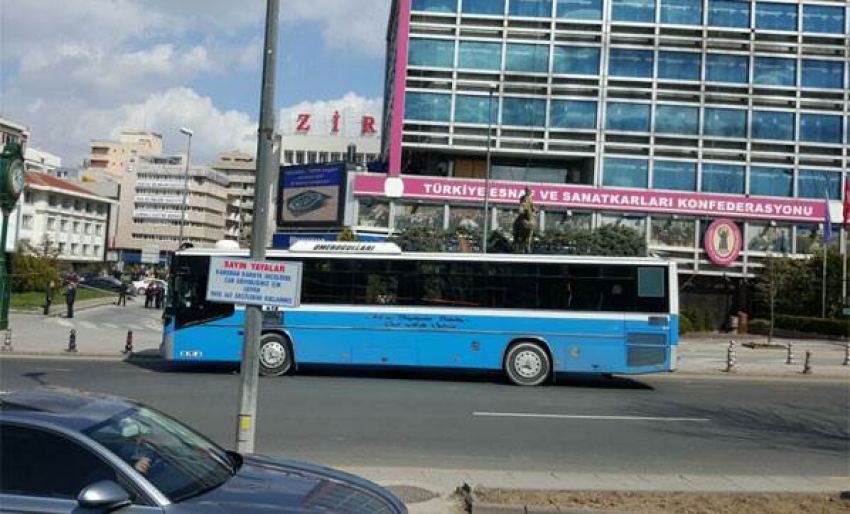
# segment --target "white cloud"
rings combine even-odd
[[[281,19],[286,23],[314,22],[321,24],[323,40],[331,48],[358,53],[374,57],[383,57],[385,53],[386,28],[390,6],[390,0],[294,0],[281,3]]]

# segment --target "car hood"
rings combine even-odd
[[[323,467],[301,462],[246,455],[238,473],[220,487],[196,497],[182,501],[174,512],[239,513],[322,513],[403,514],[407,512],[402,502],[375,484],[356,476]]]

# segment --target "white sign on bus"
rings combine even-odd
[[[213,302],[294,308],[299,306],[303,265],[299,262],[258,261],[228,257],[213,257],[210,261],[206,299]]]

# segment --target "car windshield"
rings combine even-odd
[[[88,429],[84,433],[107,448],[141,473],[170,500],[174,502],[203,493],[226,482],[235,471],[230,458],[224,449],[187,427],[161,413],[142,407],[130,409]]]

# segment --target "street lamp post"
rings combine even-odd
[[[184,229],[186,213],[186,207],[188,187],[188,182],[192,141],[193,131],[185,127],[180,127],[179,132],[187,136],[188,136],[186,159],[184,173],[184,178],[182,198],[181,215],[179,234],[178,250],[180,250],[183,244],[184,236]]]
[[[482,253],[487,253],[488,241],[488,234],[490,226],[489,191],[489,186],[491,171],[491,150],[492,128],[492,109],[493,93],[497,86],[491,84],[488,88],[488,122],[487,135],[486,158],[485,180],[484,201],[484,219]]]

